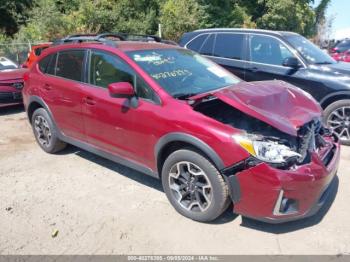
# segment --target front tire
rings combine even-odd
[[[162,170],[162,182],[165,193],[170,202],[177,211],[184,216],[197,221],[206,222],[212,221],[222,214],[227,207],[229,202],[228,189],[226,184],[220,173],[210,161],[195,151],[182,149],[174,152],[165,160]]]
[[[62,150],[66,147],[66,143],[62,141],[58,138],[58,134],[53,123],[46,110],[42,108],[38,108],[40,109],[35,110],[32,116],[32,120],[31,120],[33,132],[35,136],[36,140],[39,145],[45,152],[50,153],[55,153]]]
[[[333,103],[328,106],[324,111],[324,121],[326,124],[339,139],[342,144],[346,145],[350,145],[350,99],[340,100]]]

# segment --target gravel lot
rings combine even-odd
[[[154,179],[71,146],[58,155],[45,154],[36,144],[29,124],[21,107],[14,107],[0,110],[0,254],[350,254],[350,148],[343,147],[340,168],[338,174],[339,180],[336,197],[331,205],[325,207],[317,216],[304,220],[281,225],[271,225],[243,218],[228,211],[214,223],[205,224],[192,221],[181,216],[169,204],[159,182]]]

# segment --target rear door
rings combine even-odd
[[[245,68],[247,64],[246,47],[246,36],[240,33],[220,32],[214,33],[205,33],[197,36],[193,39],[187,44],[184,46],[187,48],[197,52],[205,56],[224,67],[231,72],[242,79],[246,78],[245,77]]]
[[[240,78],[245,80],[245,72],[248,61],[246,55],[246,39],[245,34],[239,33],[222,32],[216,33],[215,42],[213,52],[211,59],[215,62],[219,64],[227,69]]]
[[[82,99],[84,95],[82,87],[84,86],[83,80],[84,72],[84,61],[86,57],[86,50],[81,50],[73,49],[69,50],[61,51],[52,56],[45,72],[46,76],[40,84],[41,95],[49,107],[53,115],[55,122],[63,133],[68,136],[80,140],[85,140],[82,112]]]

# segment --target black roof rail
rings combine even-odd
[[[100,42],[114,47],[117,45],[115,41],[108,38],[117,38],[117,41],[137,41],[150,42],[150,41],[162,43],[172,44],[176,43],[172,41],[167,40],[163,40],[163,39],[155,35],[133,34],[117,32],[116,33],[112,33],[90,34],[78,34],[70,35],[64,38],[54,41],[52,45],[58,45],[66,43],[70,43],[93,42]]]
[[[109,37],[116,37],[120,39],[120,40],[124,40],[124,37],[119,34],[106,33],[104,34],[78,34],[70,35],[64,38],[57,40],[53,42],[53,45],[58,45],[66,43],[73,43],[92,42],[99,42],[112,46],[116,46],[116,43],[112,40],[106,38]]]
[[[124,33],[115,33],[124,36],[125,40],[134,41],[144,41],[146,42],[151,41],[158,42],[162,42],[162,39],[159,37],[155,35],[140,34]]]

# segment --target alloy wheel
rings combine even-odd
[[[42,116],[39,115],[35,117],[34,122],[34,126],[36,133],[37,138],[40,144],[45,147],[49,147],[51,143],[52,134],[48,123],[46,119]]]
[[[211,184],[207,175],[201,168],[194,164],[190,162],[186,161],[182,161],[175,164],[171,167],[169,177],[169,185],[173,196],[177,201],[181,207],[188,211],[197,212],[202,212],[206,211],[209,207],[212,201],[213,193]]]
[[[327,120],[327,124],[333,132],[336,136],[337,135],[340,140],[346,142],[350,142],[350,106],[344,106],[336,109],[332,112],[330,114]]]

